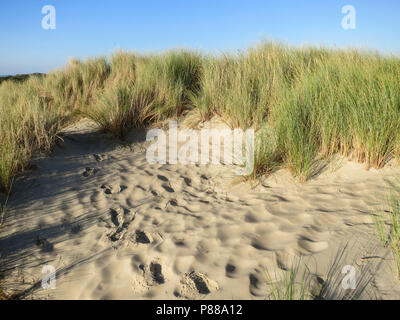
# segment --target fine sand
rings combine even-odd
[[[268,275],[274,281],[283,277],[294,263],[307,267],[313,278],[313,287],[315,291],[325,282],[329,285],[324,298],[342,299],[349,293],[341,287],[343,266],[350,265],[356,269],[357,289],[352,291],[354,297],[365,299],[400,299],[400,284],[396,279],[391,253],[378,242],[371,212],[384,206],[388,181],[400,172],[398,167],[388,165],[380,170],[365,170],[363,165],[341,159],[332,162],[320,174],[303,184],[297,183],[285,169],[257,182],[237,181],[232,166],[214,165],[151,165],[146,160],[145,132],[133,132],[124,144],[117,143],[107,135],[95,132],[87,123],[82,122],[67,129],[62,136],[64,141],[57,146],[51,156],[32,161],[32,170],[17,179],[9,202],[4,226],[0,231],[0,271],[4,274],[3,284],[7,291],[27,299],[267,299],[269,295]],[[56,270],[56,289],[42,289],[42,267],[51,264]]]

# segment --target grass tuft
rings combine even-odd
[[[374,220],[377,232],[383,246],[387,247],[391,250],[395,265],[397,277],[400,279],[400,181],[397,181],[395,185],[390,188],[390,192],[387,200],[387,204],[390,210],[382,210],[375,215],[374,216]]]

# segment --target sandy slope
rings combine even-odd
[[[299,255],[315,277],[315,286],[327,277],[328,271],[336,268],[330,287],[329,298],[341,298],[345,293],[340,286],[343,276],[340,271],[345,264],[352,264],[357,270],[359,289],[364,281],[369,282],[365,290],[358,289],[362,298],[400,298],[400,284],[395,279],[390,253],[379,245],[370,214],[371,210],[382,203],[385,196],[385,180],[400,173],[398,168],[387,167],[379,171],[373,170],[365,171],[362,165],[344,161],[303,185],[295,183],[286,170],[281,170],[251,189],[248,183],[232,184],[233,168],[224,166],[172,165],[149,165],[145,157],[144,133],[134,133],[126,145],[118,146],[106,135],[95,133],[84,124],[68,128],[64,143],[58,146],[51,157],[35,160],[37,168],[17,181],[14,194],[10,201],[5,227],[0,230],[1,270],[6,270],[5,284],[10,288],[24,290],[21,298],[82,299],[140,299],[144,298],[171,299],[191,298],[210,299],[265,299],[269,292],[266,279],[266,270],[275,278],[282,276]],[[43,265],[53,265],[57,271],[56,290],[41,289],[42,271]],[[345,254],[335,267],[332,262],[347,244]]]

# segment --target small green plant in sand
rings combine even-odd
[[[348,254],[350,254],[348,243],[340,246],[336,253],[332,258],[325,275],[320,276],[312,272],[309,267],[309,259],[306,263],[302,257],[294,257],[291,259],[291,266],[274,272],[273,277],[266,269],[265,272],[269,294],[267,298],[271,300],[355,300],[363,298],[367,295],[374,299],[374,294],[368,290],[373,277],[375,267],[370,265],[364,265],[358,268],[356,272],[356,287],[353,289],[345,289],[342,285],[342,281],[344,276],[342,272],[344,266],[349,265],[349,259]],[[355,259],[352,257],[350,265],[356,266]]]
[[[400,280],[400,184],[398,179],[395,185],[391,186],[387,202],[389,209],[385,210],[381,210],[373,216],[377,232],[383,246],[390,248],[392,253],[395,264],[397,276]]]
[[[306,267],[302,273],[299,272],[300,263],[299,259],[298,262],[287,271],[283,275],[280,280],[274,281],[272,277],[267,270],[265,271],[268,285],[270,289],[270,293],[268,297],[271,300],[307,300],[312,299],[311,286],[311,274]],[[278,277],[275,271],[275,278]]]

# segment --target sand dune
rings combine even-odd
[[[97,133],[85,123],[69,127],[64,136],[64,140],[50,157],[34,160],[37,168],[18,179],[9,205],[5,225],[0,234],[1,269],[6,271],[6,287],[22,291],[21,298],[78,299],[264,299],[268,296],[266,270],[277,277],[285,273],[300,255],[316,279],[325,279],[338,252],[347,244],[346,255],[340,263],[338,273],[345,264],[353,265],[359,270],[365,266],[374,271],[366,289],[361,292],[361,298],[400,298],[400,286],[395,277],[389,251],[379,245],[370,212],[384,200],[386,180],[399,173],[399,168],[387,166],[383,169],[366,171],[362,165],[343,160],[335,162],[315,178],[304,184],[296,183],[286,170],[281,170],[255,184],[235,181],[232,166],[202,165],[150,165],[145,158],[146,143],[142,132],[133,133],[126,144],[118,145],[106,135]],[[57,271],[56,290],[44,290],[41,286],[43,265],[53,265]],[[332,284],[333,298],[340,298],[340,280]]]

